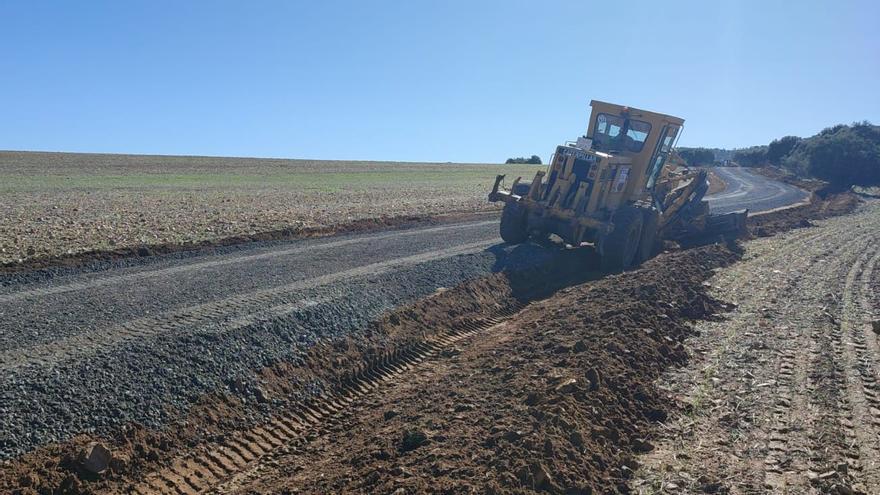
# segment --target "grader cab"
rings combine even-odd
[[[638,264],[657,253],[662,239],[686,239],[698,236],[739,234],[745,227],[746,212],[715,216],[708,215],[708,204],[702,199],[708,189],[706,171],[693,172],[674,164],[671,157],[685,120],[677,117],[593,100],[592,111],[586,134],[557,148],[546,171],[538,171],[530,184],[516,179],[509,190],[500,189],[504,175],[497,176],[488,200],[505,202],[500,229],[502,239],[513,244],[524,242],[530,237],[541,238],[554,233],[571,245],[593,244],[601,256],[603,267],[608,270],[622,270]]]

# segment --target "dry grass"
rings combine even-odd
[[[330,161],[46,153],[0,152],[0,263],[147,244],[182,244],[291,228],[331,227],[369,218],[482,211],[494,208],[484,199],[497,172],[530,178],[539,167],[516,165]]]

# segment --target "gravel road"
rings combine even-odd
[[[713,295],[738,307],[725,320],[700,324],[701,336],[689,341],[697,358],[690,366],[665,378],[660,384],[685,403],[690,413],[667,425],[665,441],[648,457],[636,485],[642,494],[670,490],[680,493],[716,492],[713,487],[727,487],[730,493],[880,493],[880,343],[870,324],[880,318],[871,304],[878,298],[871,284],[880,256],[880,204],[873,202],[854,214],[817,222],[817,226],[746,243],[745,260],[719,272],[711,282]]]
[[[320,338],[358,332],[381,313],[434,292],[506,268],[545,263],[552,253],[536,247],[511,251],[498,239],[496,219],[422,228],[290,242],[257,243],[218,249],[210,253],[189,253],[119,261],[112,264],[5,278],[0,283],[0,459],[10,458],[49,442],[64,440],[78,433],[105,433],[133,420],[154,428],[207,392],[228,389],[250,400],[259,400],[259,390],[236,385],[252,376],[253,371],[280,361],[295,361]],[[750,199],[751,192],[728,199],[727,205]]]
[[[717,167],[712,169],[726,184],[726,189],[718,194],[706,197],[710,204],[710,211],[714,213],[726,213],[747,208],[752,212],[759,212],[773,209],[805,201],[809,198],[809,193],[794,186],[776,181],[742,168]]]

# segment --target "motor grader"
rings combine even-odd
[[[675,163],[673,152],[684,123],[682,118],[594,100],[590,103],[592,110],[586,134],[557,147],[546,170],[538,171],[530,184],[516,179],[508,190],[501,189],[505,175],[498,175],[489,196],[489,202],[505,202],[500,225],[501,239],[512,244],[522,243],[530,238],[543,239],[554,233],[571,246],[593,245],[601,256],[603,269],[614,271],[630,268],[655,255],[665,239],[685,241],[701,238],[736,235],[744,230],[747,211],[720,215],[709,215],[708,203],[702,199],[708,189],[706,170],[691,171]]]

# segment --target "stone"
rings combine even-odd
[[[654,445],[648,441],[644,439],[634,439],[632,446],[635,451],[640,453],[644,453],[652,451],[654,449]]]
[[[556,392],[563,393],[570,393],[576,390],[576,386],[577,380],[573,378],[569,378],[564,380],[555,388]]]
[[[522,438],[522,432],[520,431],[509,430],[503,434],[503,438],[509,442],[514,442]]]
[[[401,444],[401,451],[405,452],[414,450],[429,442],[426,433],[423,431],[415,429],[417,430],[408,430],[403,433]]]
[[[590,384],[590,390],[595,390],[599,388],[601,381],[601,377],[599,372],[594,368],[590,368],[586,373],[586,377]]]
[[[535,488],[539,488],[543,487],[552,483],[552,479],[550,475],[547,471],[543,464],[536,462],[531,465],[531,472],[533,480],[533,485]]]
[[[85,470],[91,473],[100,475],[107,470],[111,461],[112,457],[111,451],[102,444],[97,442],[92,442],[86,446],[80,455],[80,463]]]

